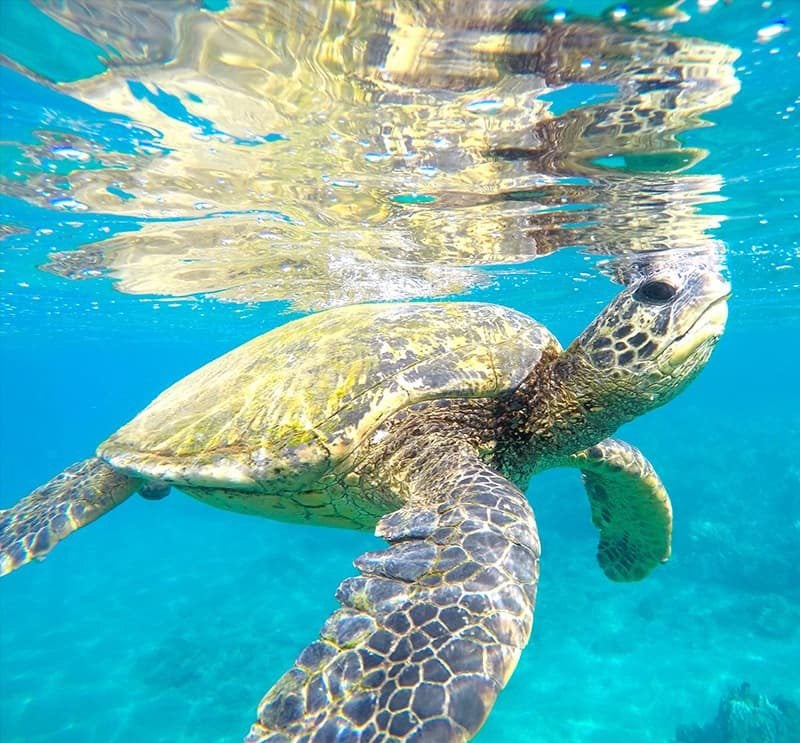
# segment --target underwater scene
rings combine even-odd
[[[408,0],[4,0],[0,5],[0,396],[0,711],[0,743],[200,743],[312,741],[473,740],[493,743],[800,743],[800,4],[795,0],[575,0],[556,2]],[[205,364],[273,329],[272,334],[194,375]],[[116,432],[178,380],[185,380],[130,426]]]

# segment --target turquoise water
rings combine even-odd
[[[694,2],[684,3],[691,18],[672,32],[717,41],[742,50],[734,66],[742,88],[730,105],[703,115],[716,125],[682,133],[682,144],[709,150],[690,173],[722,175],[722,201],[700,209],[726,218],[712,233],[727,246],[725,258],[734,289],[727,331],[702,376],[677,400],[624,427],[619,435],[640,447],[654,463],[671,494],[676,515],[672,560],[640,584],[610,584],[595,564],[595,537],[582,488],[574,472],[548,472],[533,479],[529,492],[543,538],[542,570],[533,639],[478,739],[487,743],[670,743],[681,723],[706,723],[714,717],[720,697],[745,681],[761,694],[800,701],[800,502],[798,352],[800,313],[800,164],[800,16],[793,0],[736,1],[699,13]],[[379,544],[369,535],[283,524],[216,511],[176,492],[159,503],[135,498],[58,546],[47,559],[8,576],[0,587],[0,739],[5,743],[131,743],[236,741],[247,731],[263,693],[292,662],[334,607],[333,593],[358,554]],[[43,80],[74,81],[99,72],[95,42],[78,43],[25,2],[4,4],[2,91],[3,212],[2,421],[0,428],[0,506],[6,507],[69,464],[90,455],[98,443],[167,385],[237,344],[288,320],[307,307],[290,297],[220,301],[216,290],[183,296],[120,290],[121,274],[78,282],[38,269],[52,251],[67,251],[140,228],[141,216],[129,211],[147,198],[98,197],[88,210],[66,206],[56,181],[72,179],[71,193],[80,189],[74,169],[49,165],[35,145],[59,133],[64,148],[88,143],[119,158],[121,175],[145,149],[165,146],[152,124],[84,102],[86,91],[55,91]],[[536,261],[485,269],[488,278],[447,297],[498,302],[532,314],[567,344],[615,292],[615,285],[593,268],[598,257],[567,247]],[[166,199],[157,229],[184,229],[185,214]],[[204,137],[222,122],[170,109]],[[784,32],[760,42],[756,34],[778,18],[787,19]],[[259,229],[284,229],[274,210]],[[602,4],[582,1],[575,10],[598,14]],[[127,195],[131,184],[101,184]],[[333,174],[345,190],[351,173]]]

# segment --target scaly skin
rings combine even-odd
[[[409,505],[381,519],[375,533],[391,543],[388,549],[363,555],[354,562],[363,575],[344,581],[336,595],[343,607],[328,619],[317,642],[311,644],[265,697],[246,743],[284,743],[315,740],[373,741],[381,734],[393,741],[466,741],[476,733],[514,668],[530,633],[538,575],[539,541],[532,513],[522,491],[480,459],[479,450],[491,459],[492,434],[490,408],[486,401],[442,401],[421,404],[389,423],[387,435],[367,451],[358,469],[364,487],[400,489]],[[648,461],[633,447],[610,438],[561,462],[583,469],[595,524],[601,531],[598,559],[606,574],[614,580],[639,580],[669,556],[671,517],[666,491]],[[456,419],[460,425],[457,439],[452,438]]]
[[[391,740],[426,741],[464,741],[478,730],[515,667],[530,634],[539,568],[539,540],[532,511],[522,492],[475,457],[469,449],[454,451],[448,447],[427,458],[413,480],[413,499],[426,504],[400,509],[380,520],[376,533],[391,543],[388,549],[363,555],[355,563],[363,575],[345,580],[336,594],[343,607],[332,615],[323,629],[320,640],[310,645],[260,704],[258,722],[252,728],[246,743],[283,743],[313,740],[370,741],[382,731]]]
[[[98,458],[91,458],[72,465],[22,499],[10,509],[0,510],[0,575],[5,575],[33,559],[43,557],[62,539],[81,527],[97,519],[128,498],[142,483],[123,474]]]
[[[600,531],[597,559],[606,576],[615,581],[639,581],[658,565],[668,560],[671,550],[672,510],[667,492],[652,465],[637,448],[617,439],[605,439],[597,444],[566,458],[562,465],[578,467],[582,472],[583,480],[590,502],[593,523]]]

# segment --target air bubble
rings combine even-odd
[[[485,99],[483,100],[474,101],[466,105],[466,109],[472,113],[489,114],[495,113],[502,109],[504,101],[496,99]]]
[[[611,12],[612,18],[616,21],[622,21],[628,14],[630,9],[627,4],[623,3],[613,8]]]
[[[74,199],[68,198],[57,198],[50,201],[50,202],[53,207],[70,211],[84,211],[88,209],[87,205]],[[82,224],[78,225],[82,227]]]
[[[788,26],[786,20],[781,18],[759,29],[757,32],[757,42],[764,43],[770,41],[788,30]]]
[[[87,162],[91,157],[86,153],[71,147],[65,146],[58,146],[51,149],[53,155],[66,159],[81,162]]]

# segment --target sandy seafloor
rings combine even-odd
[[[529,494],[538,516],[544,553],[533,640],[478,740],[489,743],[670,743],[680,723],[709,721],[726,689],[748,681],[756,691],[800,701],[800,432],[798,324],[798,112],[783,113],[799,91],[797,30],[790,30],[770,49],[752,40],[768,18],[796,10],[788,1],[767,10],[741,0],[694,21],[687,30],[743,47],[743,90],[732,107],[711,116],[720,126],[688,135],[713,151],[707,167],[725,174],[728,221],[719,233],[730,245],[729,263],[734,289],[728,331],[707,369],[683,396],[619,432],[649,455],[671,492],[675,511],[673,558],[646,581],[631,586],[609,583],[595,564],[595,540],[579,478],[574,472],[548,472],[534,479]],[[14,573],[0,586],[0,740],[4,743],[208,743],[240,740],[263,693],[314,635],[334,606],[333,593],[355,556],[379,543],[367,535],[269,522],[216,511],[177,493],[159,503],[135,499],[63,543],[45,561]],[[0,505],[6,506],[75,460],[89,456],[96,444],[171,381],[249,337],[288,319],[270,309],[242,309],[206,302],[198,312],[132,301],[127,304],[106,285],[83,286],[34,271],[4,279],[6,314],[1,363]],[[597,283],[582,293],[549,289],[532,296],[530,284],[508,277],[469,298],[503,302],[535,315],[566,341],[585,326],[614,288]],[[578,257],[553,258],[552,271],[572,271]]]

